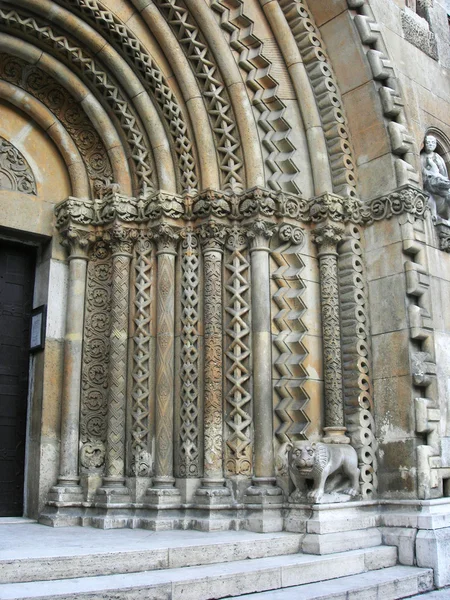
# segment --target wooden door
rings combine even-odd
[[[35,253],[33,249],[24,245],[0,241],[0,516],[23,516],[25,446],[27,411],[29,356],[29,336],[35,266]]]

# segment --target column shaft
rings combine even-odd
[[[128,241],[122,244],[113,245],[112,264],[112,287],[111,320],[108,405],[107,431],[106,474],[103,484],[110,485],[123,485],[125,481],[125,440],[126,418],[128,330],[129,324],[129,287],[131,252],[131,245]]]
[[[75,254],[69,258],[69,274],[68,301],[66,317],[66,331],[64,345],[64,365],[61,414],[61,445],[59,485],[77,485],[79,481],[78,466],[81,384],[82,352],[87,265],[87,257]]]
[[[251,249],[252,316],[253,379],[254,405],[253,409],[254,431],[254,448],[255,452],[254,465],[254,478],[275,478],[273,446],[272,367],[271,344],[271,323],[269,261],[268,247]]]
[[[158,274],[157,279],[157,321],[156,344],[156,445],[155,476],[154,483],[155,487],[172,487],[174,483],[173,470],[174,453],[173,449],[174,435],[173,430],[174,400],[174,322],[175,300],[175,251],[160,250],[157,255]]]
[[[343,224],[328,220],[316,226],[313,232],[313,238],[319,249],[318,255],[319,261],[322,322],[325,401],[324,437],[322,441],[332,443],[350,443],[349,439],[345,434],[346,430],[344,418],[341,337],[338,276],[338,258],[337,247],[344,237],[345,229]]]
[[[321,254],[319,259],[320,265],[321,295],[322,328],[323,336],[324,374],[325,400],[325,427],[343,427],[343,392],[341,352],[341,339],[339,309],[337,254]]]
[[[204,484],[208,482],[223,483],[223,432],[222,385],[223,371],[222,308],[222,252],[218,250],[206,249],[204,253],[204,344],[205,351],[204,360],[205,367],[204,378]]]

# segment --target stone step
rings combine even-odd
[[[152,532],[140,530],[115,530],[103,531],[90,528],[82,529],[78,527],[74,533],[77,537],[71,543],[67,528],[56,530],[37,525],[35,535],[32,529],[28,529],[29,537],[19,541],[14,549],[0,550],[0,583],[14,583],[63,579],[115,574],[121,574],[228,562],[238,560],[295,554],[300,551],[302,535],[282,532],[267,534],[260,534],[243,531],[220,532],[220,534],[189,531]]]
[[[255,593],[230,597],[234,600],[349,600],[372,600],[376,599],[389,600],[396,600],[412,597],[425,600],[431,599],[433,594],[424,596],[415,594],[422,594],[433,588],[433,569],[399,566],[388,568],[326,581],[261,593]]]
[[[396,547],[379,547],[321,556],[300,554],[236,561],[223,563],[163,570],[49,581],[5,584],[0,587],[0,599],[5,600],[99,600],[111,599],[118,600],[209,600],[294,586],[366,572],[375,569],[383,569],[395,565],[397,558]]]

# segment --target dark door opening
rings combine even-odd
[[[0,240],[0,516],[23,516],[24,498],[25,441],[26,436],[29,359],[29,343],[30,315],[32,307],[36,255],[34,249],[28,246]]]

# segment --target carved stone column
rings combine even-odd
[[[157,246],[157,295],[156,338],[156,405],[155,460],[153,486],[147,490],[148,502],[157,506],[177,505],[180,501],[180,492],[174,485],[174,374],[175,366],[174,362],[175,320],[175,267],[179,235],[178,231],[166,224],[160,224],[153,231],[154,238]]]
[[[247,497],[246,502],[260,504],[266,509],[272,509],[274,504],[282,502],[282,490],[276,486],[273,441],[273,414],[271,312],[269,257],[269,242],[273,232],[270,225],[261,220],[256,220],[247,228],[247,236],[250,241],[252,328],[253,394],[254,452],[254,474],[251,487],[246,492]],[[258,531],[270,531],[281,530],[282,524],[281,513],[269,510],[268,515],[263,513],[255,518],[249,519],[251,529]]]
[[[110,350],[107,431],[106,468],[102,487],[99,491],[100,495],[128,495],[128,490],[125,486],[126,401],[127,397],[127,379],[128,363],[127,358],[129,321],[130,267],[133,245],[136,238],[136,230],[128,229],[122,226],[116,226],[109,231],[112,256],[111,326],[110,341]]]
[[[224,487],[223,449],[223,408],[222,404],[223,390],[223,338],[222,305],[223,300],[222,277],[223,248],[227,230],[221,225],[214,223],[209,223],[199,228],[198,233],[202,244],[204,273],[204,477],[201,488],[196,493],[199,500],[212,504],[214,498],[219,501],[221,497],[230,495],[228,488]]]
[[[320,275],[321,303],[323,342],[324,382],[325,392],[325,421],[323,441],[329,443],[350,443],[349,439],[345,434],[343,395],[341,337],[339,306],[339,300],[337,250],[338,243],[343,239],[345,228],[343,224],[332,221],[327,221],[315,227],[313,234],[313,238],[318,247],[318,252]]]
[[[66,318],[66,330],[64,344],[64,364],[61,415],[61,440],[60,471],[57,487],[53,488],[52,492],[69,494],[73,499],[73,493],[81,499],[82,493],[78,468],[81,382],[82,351],[88,253],[90,238],[89,232],[70,226],[63,234],[63,243],[69,250],[69,271],[68,300]]]

